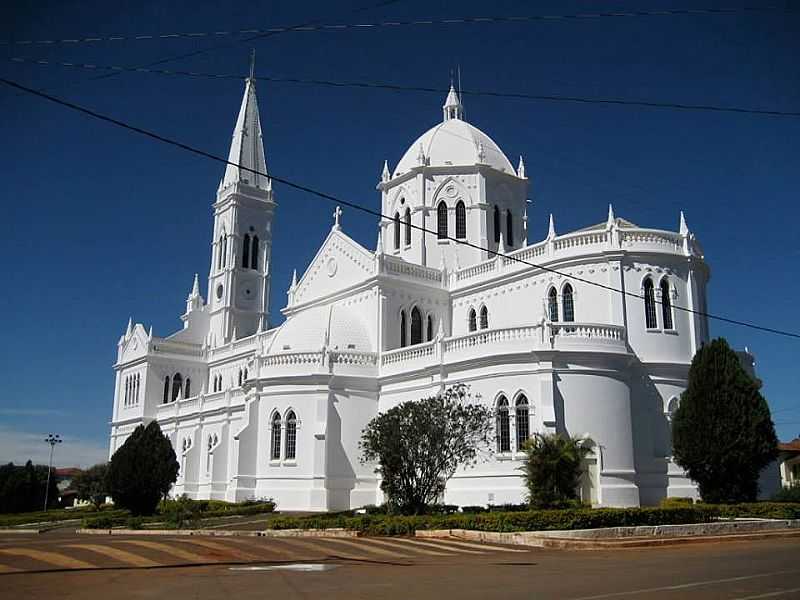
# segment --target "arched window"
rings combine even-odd
[[[254,235],[252,239],[251,262],[251,268],[257,271],[259,262],[259,240],[258,236]]]
[[[248,378],[248,370],[246,367],[244,370],[244,380],[246,381]]]
[[[223,236],[220,236],[218,244],[217,253],[217,268],[222,270],[223,264]]]
[[[670,286],[667,278],[663,278],[660,284],[661,298],[663,328],[669,330],[673,329],[673,324],[670,291]]]
[[[573,290],[571,284],[566,284],[563,289],[562,295],[563,315],[563,322],[572,322],[575,320],[574,315],[574,307]]]
[[[297,426],[295,413],[291,410],[286,417],[286,445],[285,458],[289,460],[294,460],[296,457],[296,426]]]
[[[281,422],[280,415],[276,413],[272,419],[271,444],[271,460],[279,460],[281,456]]]
[[[396,212],[394,216],[394,246],[395,250],[400,249],[401,231],[400,218],[399,212]]]
[[[405,215],[405,245],[410,245],[412,240],[411,213],[410,208],[406,208]]]
[[[190,396],[190,389],[191,381],[189,377],[187,377],[184,384],[184,398],[189,398]]]
[[[423,332],[422,317],[418,308],[414,307],[411,311],[411,336],[410,340],[412,345],[422,343],[423,339]]]
[[[176,373],[173,377],[172,387],[172,391],[171,400],[174,401],[180,398],[182,387],[183,382],[182,377],[180,373]]]
[[[495,243],[499,244],[500,240],[501,233],[500,212],[499,207],[495,204],[493,214],[494,236]]]
[[[502,395],[497,402],[497,430],[498,434],[497,439],[498,453],[510,452],[510,427],[509,408],[507,399]]]
[[[427,318],[427,341],[432,341],[434,336],[433,329],[433,320],[432,316],[429,315]]]
[[[488,329],[488,308],[485,306],[483,306],[480,311],[480,329]]]
[[[124,405],[127,405],[129,396],[129,379],[126,377],[124,381]]]
[[[463,201],[459,201],[456,205],[456,238],[460,239],[464,239],[467,237],[466,230],[466,212],[465,205]]]
[[[511,247],[514,245],[513,220],[511,210],[508,210],[506,214],[506,243],[507,247]]]
[[[210,434],[208,438],[207,449],[207,455],[206,470],[207,474],[210,474],[211,469],[212,449],[214,444],[214,440]]]
[[[404,348],[407,344],[407,330],[406,315],[405,311],[401,311],[400,316],[400,346]]]
[[[520,395],[516,402],[516,440],[517,450],[521,451],[523,446],[530,436],[530,423],[529,406],[528,401],[525,395]]]
[[[222,241],[222,267],[225,267],[227,264],[227,236],[223,236]]]
[[[245,234],[243,239],[242,250],[242,268],[249,269],[250,259],[250,247],[251,243],[249,234]]]
[[[437,208],[437,239],[448,239],[448,210],[445,202],[441,201]]]
[[[557,292],[555,288],[551,288],[548,294],[548,313],[550,321],[554,322],[558,322],[558,305]]]
[[[657,328],[657,323],[654,292],[654,286],[652,281],[649,277],[644,280],[644,301],[646,324],[646,328],[651,329]]]
[[[241,369],[239,369],[238,374],[238,386],[241,387],[243,382],[243,373]]]
[[[170,377],[166,376],[164,381],[163,402],[165,404],[169,402],[170,384]]]
[[[477,321],[476,314],[475,310],[471,308],[468,314],[468,328],[471,333],[477,330]]]
[[[138,373],[136,376],[136,387],[135,398],[135,402],[137,405],[139,400],[140,382],[140,376]]]

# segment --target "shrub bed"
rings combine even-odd
[[[369,515],[331,518],[325,515],[302,517],[277,517],[267,522],[267,527],[273,529],[323,529],[340,527],[372,535],[400,535],[413,534],[416,530],[439,529],[467,529],[483,531],[504,532],[568,529],[582,529],[623,526],[700,523],[713,521],[718,513],[716,507],[697,506],[693,507],[662,508],[592,509],[536,510],[530,511],[408,516]]]
[[[274,512],[276,505],[274,501],[247,502],[236,504],[211,500],[191,500],[187,498],[163,501],[159,504],[158,513],[152,516],[132,518],[128,510],[107,511],[102,514],[93,513],[82,521],[82,527],[90,529],[109,529],[115,527],[128,527],[134,529],[146,528],[149,523],[162,523],[164,528],[193,528],[201,524],[203,520],[231,516],[244,516]]]
[[[50,523],[77,519],[109,513],[118,512],[113,510],[105,510],[97,511],[92,507],[69,509],[55,509],[45,512],[41,511],[35,512],[10,514],[0,515],[0,527],[11,527],[33,523]]]
[[[800,519],[800,503],[794,502],[757,502],[753,503],[748,503],[717,505],[710,505],[698,504],[695,506],[712,506],[717,509],[720,517],[725,518],[744,518],[749,517],[775,519]]]

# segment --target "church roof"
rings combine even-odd
[[[318,352],[325,346],[330,349],[351,350],[362,352],[372,352],[372,346],[368,332],[363,320],[356,311],[341,305],[311,307],[292,315],[280,326],[271,343],[268,353],[273,354],[285,352]]]
[[[228,162],[245,168],[228,164],[218,190],[218,192],[235,183],[242,183],[265,191],[270,189],[270,180],[262,174],[267,171],[256,92],[256,86],[254,77],[246,78],[244,94],[235,127],[228,157]],[[261,174],[256,174],[249,168]]]
[[[463,120],[463,108],[455,90],[451,87],[444,106],[444,120],[427,131],[413,142],[401,159],[395,169],[393,177],[406,173],[413,168],[421,165],[421,155],[426,166],[468,166],[478,164],[484,164],[498,170],[514,175],[516,174],[509,160],[495,142],[478,128]]]
[[[633,228],[637,228],[639,226],[623,218],[617,217],[615,221],[617,227],[622,229]],[[594,225],[579,229],[576,231],[585,231],[604,230],[608,226],[608,222],[604,220],[604,222]]]

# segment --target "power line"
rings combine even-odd
[[[771,6],[756,7],[677,9],[590,12],[571,14],[549,15],[481,16],[469,16],[438,19],[392,20],[368,23],[335,23],[319,24],[307,23],[302,25],[198,32],[147,33],[124,35],[88,36],[56,39],[20,40],[0,40],[0,45],[12,45],[40,46],[90,44],[106,42],[131,42],[179,39],[219,38],[243,35],[268,35],[291,32],[308,32],[357,30],[362,31],[381,28],[395,28],[413,26],[429,26],[467,24],[525,23],[542,22],[568,22],[614,18],[669,16],[729,15],[772,12],[792,13],[798,11],[787,7]],[[378,6],[392,3],[387,1]]]
[[[717,112],[786,117],[800,117],[800,112],[784,111],[742,107],[634,100],[619,98],[598,98],[574,96],[534,94],[518,92],[505,92],[473,90],[461,90],[462,96],[503,98],[535,101],[564,102],[586,104],[600,104],[689,111]],[[219,74],[180,70],[158,69],[142,67],[128,67],[116,65],[100,65],[93,63],[77,63],[65,61],[51,61],[47,59],[33,59],[22,57],[10,57],[9,61],[22,64],[29,64],[99,71],[128,72],[207,79],[244,79],[244,75],[231,73]],[[445,88],[418,86],[409,86],[380,82],[344,81],[290,77],[256,76],[257,80],[274,82],[313,85],[337,88],[375,89],[402,92],[416,92],[446,94],[449,90]]]
[[[161,142],[226,165],[230,165],[267,178],[292,188],[379,218],[392,222],[392,218],[378,211],[289,180],[235,163],[222,157],[146,129],[135,126],[120,120],[94,111],[90,109],[50,95],[7,79],[0,77],[0,83],[97,119],[140,134]],[[509,260],[609,291],[642,300],[645,296],[563,272],[553,268],[538,264],[510,255],[502,255]],[[672,304],[674,309],[731,324],[793,338],[800,339],[800,333],[763,326],[753,323],[725,317]],[[468,241],[446,236],[447,240],[483,251],[496,256],[501,256],[499,252],[481,246]],[[438,236],[438,232],[411,223],[412,228],[427,234]]]

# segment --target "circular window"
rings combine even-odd
[[[223,292],[223,288],[222,284],[219,284],[216,289],[216,296],[218,300],[222,298]]]

